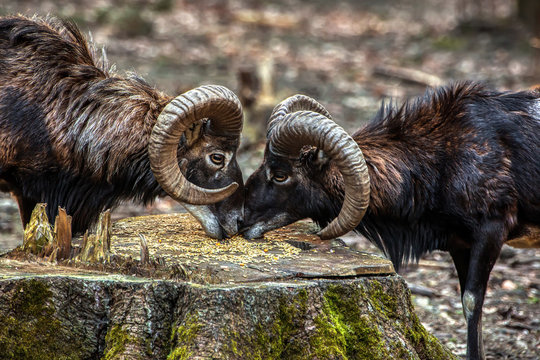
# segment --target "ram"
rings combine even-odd
[[[201,86],[174,98],[155,89],[135,75],[119,76],[107,66],[105,56],[101,57],[73,23],[52,18],[0,17],[0,189],[12,193],[17,200],[23,225],[28,223],[33,207],[39,202],[46,202],[49,219],[54,219],[59,205],[73,217],[73,233],[83,232],[95,222],[100,212],[125,200],[148,204],[158,196],[168,195],[185,205],[201,222],[209,235],[218,238],[236,233],[238,219],[243,198],[242,174],[235,159],[243,120],[242,108],[236,96],[229,90],[220,86]]]
[[[267,144],[263,163],[246,181],[245,212],[241,231],[249,238],[260,237],[264,232],[304,218],[311,218],[324,227],[319,234],[325,239],[336,237],[353,230],[362,234],[384,251],[398,269],[401,264],[436,249],[450,252],[458,273],[463,307],[468,329],[468,359],[484,358],[481,325],[482,308],[489,275],[504,243],[523,236],[535,237],[536,243],[540,239],[540,91],[505,93],[490,91],[476,83],[457,83],[450,86],[428,91],[424,96],[399,107],[383,105],[373,120],[366,126],[350,136],[331,119],[327,111],[313,99],[300,95],[285,100],[274,109],[268,125]]]

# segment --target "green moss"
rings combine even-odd
[[[404,336],[413,347],[420,358],[433,360],[444,359],[450,359],[454,357],[448,350],[443,347],[436,337],[430,334],[422,325],[417,316],[414,312],[414,308],[411,302],[410,294],[404,288],[403,291],[409,294],[405,299],[401,299],[402,304],[398,303],[399,298],[397,293],[392,294],[384,291],[381,283],[377,281],[369,281],[369,287],[368,300],[380,314],[386,317],[390,320],[394,320],[394,327],[404,335]],[[412,309],[408,316],[407,321],[395,321],[406,316],[400,312],[404,309]]]
[[[197,318],[194,316],[190,316],[181,324],[177,326],[173,326],[171,337],[171,342],[172,346],[169,355],[167,356],[167,360],[185,360],[191,357],[190,347],[194,344],[194,340],[198,333],[202,325],[197,322]]]
[[[409,296],[403,304],[398,294],[385,291],[382,283],[376,280],[370,280],[366,285],[358,284],[357,288],[353,290],[338,286],[330,286],[324,296],[324,304],[322,313],[316,318],[317,331],[315,336],[311,339],[312,348],[319,358],[366,359],[411,358],[412,354],[401,342],[389,339],[379,329],[383,328],[383,324],[379,324],[381,319],[385,322],[391,322],[393,327],[404,336],[414,348],[417,355],[420,359],[428,359],[432,360],[453,358],[450,352],[444,348],[436,338],[427,332],[413,312],[404,320],[403,309],[413,309]],[[365,305],[371,306],[372,311],[365,311]],[[365,304],[358,303],[358,299],[364,299]]]
[[[264,359],[297,359],[304,351],[301,345],[293,341],[297,332],[304,326],[298,326],[298,322],[305,321],[304,316],[307,310],[307,294],[306,290],[302,290],[293,298],[292,302],[288,303],[285,298],[280,299],[279,309],[277,318],[269,329],[270,331],[261,325],[257,328],[256,336],[257,348],[261,350],[260,357]]]
[[[384,291],[381,283],[377,281],[370,281],[367,296],[368,301],[377,311],[381,315],[394,322],[393,326],[404,335],[404,336],[413,347],[420,358],[432,360],[453,358],[453,355],[441,345],[439,341],[424,328],[416,315],[413,311],[413,307],[410,296],[405,299],[400,300],[404,303],[398,304],[399,298],[397,293],[393,294]],[[406,316],[399,312],[405,309],[412,309],[408,316],[407,321],[399,321],[397,320]],[[399,344],[395,344],[400,348],[393,347],[399,351],[403,347]]]
[[[114,325],[109,328],[105,337],[106,347],[103,355],[102,360],[122,359],[126,358],[126,348],[131,345],[132,349],[128,353],[131,359],[144,359],[153,358],[152,346],[151,345],[151,340],[148,338],[137,337],[132,335],[120,325]],[[140,352],[138,356],[133,357],[133,348]]]
[[[415,313],[411,313],[410,322],[404,326],[404,333],[407,338],[415,348],[421,359],[439,360],[440,359],[450,359],[455,358],[449,351],[442,346],[436,337],[431,334],[423,327]]]
[[[292,300],[288,297],[283,297],[278,300],[279,304],[277,314],[271,324],[258,324],[252,335],[240,334],[227,330],[225,332],[231,340],[230,345],[223,350],[236,358],[265,359],[305,359],[308,354],[308,350],[304,344],[295,340],[300,331],[303,331],[307,310],[307,303],[308,295],[306,290],[301,290]]]
[[[268,309],[272,317],[269,321],[260,323],[251,332],[234,328],[224,331],[230,343],[224,350],[224,358],[279,359],[387,359],[391,358],[408,359],[416,358],[425,359],[451,359],[452,355],[431,335],[425,330],[414,313],[409,311],[412,307],[409,296],[403,297],[406,292],[405,283],[393,280],[383,280],[370,279],[365,282],[357,282],[354,286],[330,285],[323,293],[322,304],[315,301],[315,306],[321,306],[319,314],[311,321],[310,315],[314,309],[308,309],[310,299],[306,290],[299,291],[292,299],[287,295],[281,298],[277,309]],[[383,332],[388,328],[393,330],[391,335]],[[392,286],[385,286],[385,281],[392,281]]]
[[[14,289],[14,295],[6,313],[0,317],[0,359],[23,359],[27,360],[68,359],[81,359],[82,344],[68,337],[62,323],[55,316],[55,310],[49,303],[52,293],[44,283],[35,279],[20,281]]]
[[[383,335],[379,330],[376,323],[367,315],[362,313],[358,299],[362,298],[363,288],[356,288],[352,294],[340,286],[330,286],[324,295],[323,311],[315,320],[317,328],[315,335],[310,339],[312,348],[318,358],[366,359],[386,359],[390,358]]]
[[[239,355],[238,346],[237,341],[233,338],[232,337],[230,348],[229,348],[232,353],[237,356]]]
[[[364,295],[368,302],[376,309],[378,313],[390,319],[394,319],[399,317],[398,308],[397,295],[386,292],[380,282],[376,280],[369,281],[368,291],[364,291]]]
[[[124,354],[127,344],[135,342],[133,338],[129,336],[127,331],[123,330],[120,325],[113,325],[109,330],[106,335],[105,339],[106,343],[106,347],[104,353],[103,360],[110,360],[115,359],[120,357]]]

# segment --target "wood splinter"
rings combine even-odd
[[[33,210],[30,221],[24,231],[23,246],[23,250],[27,252],[43,258],[48,257],[50,261],[69,259],[71,254],[71,216],[68,216],[65,209],[59,207],[59,213],[56,219],[54,230],[49,221],[46,212],[46,203],[38,203]]]
[[[112,227],[111,222],[111,215],[110,210],[106,210],[105,212],[101,213],[97,225],[96,234],[88,235],[88,230],[83,237],[83,247],[76,259],[85,262],[110,262],[111,234]]]
[[[24,251],[41,257],[50,255],[54,241],[54,235],[53,230],[48,220],[45,208],[46,208],[46,203],[38,203],[32,212],[30,220],[26,227],[25,226],[23,241],[23,249]]]
[[[46,208],[47,204],[39,202],[33,210],[30,221],[24,230],[23,249],[25,252],[30,253],[42,258],[48,257],[49,261],[56,261],[70,259],[72,255],[72,232],[71,227],[72,219],[63,208],[59,207],[54,228],[50,225],[46,212]],[[83,261],[92,262],[107,262],[110,260],[111,234],[112,227],[110,210],[103,212],[100,216],[95,235],[90,235],[86,232],[83,239],[83,247],[76,259]]]
[[[148,243],[145,236],[143,234],[139,234],[140,240],[140,244],[141,248],[140,253],[140,261],[142,265],[146,265],[149,264],[149,254]]]
[[[54,260],[62,260],[71,258],[72,240],[72,234],[71,227],[72,217],[67,214],[65,209],[58,207],[58,214],[56,217],[54,229],[55,237],[55,244],[53,254],[50,255],[52,259],[54,254]]]

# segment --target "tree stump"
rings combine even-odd
[[[20,249],[0,257],[0,359],[390,359],[453,359],[452,354],[424,329],[414,312],[406,284],[394,271],[390,262],[375,255],[353,251],[337,240],[322,242],[315,236],[313,223],[300,222],[268,234],[262,240],[248,241],[240,237],[218,241],[206,237],[198,223],[186,213],[124,219],[113,224],[109,256],[101,262],[88,262],[72,259],[53,262],[21,256]],[[73,248],[80,247],[74,239]]]

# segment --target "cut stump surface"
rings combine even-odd
[[[314,234],[315,226],[308,222],[301,222],[268,234],[262,240],[248,241],[240,237],[218,241],[205,236],[199,224],[187,213],[129,218],[116,222],[112,229],[110,263],[92,264],[69,260],[56,263],[21,260],[16,251],[0,257],[0,324],[0,348],[7,350],[0,358],[79,359],[427,359],[452,359],[453,355],[425,330],[414,313],[406,283],[394,272],[390,262],[378,256],[350,250],[338,240],[321,242]]]

